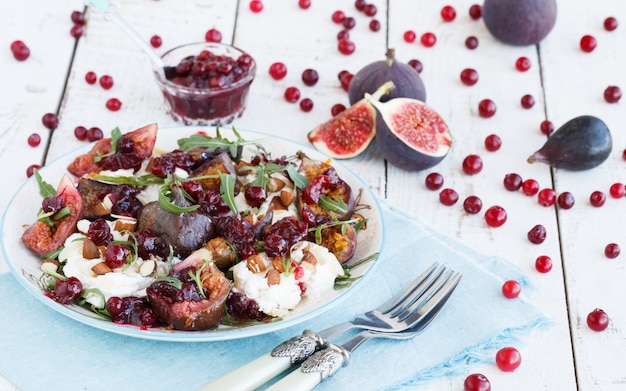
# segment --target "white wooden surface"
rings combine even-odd
[[[419,59],[425,65],[421,76],[427,88],[427,102],[446,118],[455,139],[450,155],[434,169],[412,174],[386,164],[373,147],[363,156],[344,162],[367,182],[375,193],[440,230],[486,253],[501,256],[523,268],[538,289],[532,300],[556,323],[549,331],[535,333],[520,347],[524,364],[512,374],[499,371],[495,366],[467,367],[467,374],[479,371],[489,376],[494,390],[626,390],[626,369],[624,365],[626,311],[622,303],[625,253],[612,261],[603,256],[604,245],[614,241],[625,247],[624,200],[607,199],[606,205],[597,209],[589,205],[588,196],[594,189],[607,192],[612,183],[626,181],[626,163],[621,156],[626,144],[623,103],[611,105],[603,101],[602,92],[607,85],[626,87],[625,26],[609,33],[602,28],[603,19],[611,15],[626,24],[626,4],[609,0],[560,2],[556,27],[538,47],[511,47],[492,39],[481,20],[471,20],[467,11],[474,0],[426,1],[396,0],[371,0],[377,7],[382,30],[374,34],[367,27],[370,18],[355,10],[352,1],[315,1],[309,10],[299,9],[295,0],[265,0],[262,13],[251,13],[247,1],[191,0],[113,0],[119,11],[146,39],[157,33],[164,39],[159,52],[186,42],[202,41],[207,30],[214,27],[222,32],[224,39],[250,52],[257,61],[258,71],[244,116],[233,123],[236,127],[279,135],[305,144],[307,131],[329,118],[332,104],[348,104],[347,95],[340,87],[336,74],[345,69],[354,73],[369,62],[382,59],[387,46],[395,48],[399,60]],[[6,190],[0,193],[0,207],[3,211],[31,164],[49,161],[84,144],[73,137],[74,126],[99,126],[107,133],[116,126],[126,131],[157,121],[162,128],[177,124],[165,114],[162,98],[153,80],[149,59],[113,25],[97,14],[89,14],[84,36],[77,42],[69,35],[71,10],[83,10],[81,1],[50,2],[35,0],[0,5],[0,165]],[[608,161],[592,171],[571,173],[526,163],[526,158],[546,141],[539,129],[540,122],[548,117],[557,127],[572,117],[590,113],[603,119],[613,131],[614,149]],[[574,193],[577,201],[573,209],[564,211],[539,206],[535,198],[506,191],[501,184],[505,174],[514,172],[537,181],[543,186]],[[467,215],[462,208],[462,200],[471,193],[480,196],[486,208],[497,203],[508,211],[508,221],[501,228],[487,228],[482,215]],[[340,28],[331,21],[331,13],[339,8],[358,22],[350,34],[358,49],[351,57],[338,53],[335,38]],[[460,202],[449,208],[439,204],[438,193],[425,189],[424,177],[433,170],[445,175],[445,187],[453,187],[461,196]],[[606,310],[611,318],[610,328],[600,334],[589,330],[585,322],[586,314],[598,306]],[[285,87],[295,85],[316,104],[309,114],[282,99]],[[401,35],[410,28],[418,34],[432,30],[439,39],[433,48],[404,42]],[[475,152],[485,160],[482,173],[470,177],[461,171],[462,158]],[[23,39],[32,51],[27,62],[15,62],[8,48],[14,39]],[[115,86],[108,91],[84,81],[86,71],[114,76]],[[428,390],[460,390],[465,375],[431,381]],[[48,131],[40,124],[43,113],[59,111],[60,127],[52,134],[47,155]],[[542,245],[530,244],[525,235],[534,224],[544,224],[549,235]],[[477,103],[487,97],[497,102],[496,116],[485,120],[477,115]],[[288,76],[280,81],[271,80],[266,69],[276,60],[287,64]],[[477,70],[480,78],[476,85],[468,88],[459,81],[460,71],[468,66]],[[534,271],[534,259],[547,254],[554,260],[554,269],[546,275]],[[600,42],[593,53],[582,53],[577,44],[583,34],[593,34]],[[305,87],[299,76],[305,68],[316,68],[321,78],[315,87]],[[486,152],[483,139],[494,132],[504,140],[500,152]],[[456,7],[457,19],[445,24],[438,13],[445,3]],[[532,61],[531,70],[522,73],[515,70],[515,60],[524,55]],[[105,109],[105,101],[112,97],[120,98],[124,106],[116,114]],[[538,103],[530,110],[521,109],[519,99],[530,92]],[[29,147],[25,139],[35,131],[44,139],[38,148]],[[469,34],[477,37],[480,45],[474,50],[465,49],[464,40]],[[0,259],[0,273],[9,271]]]

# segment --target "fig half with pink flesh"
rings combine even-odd
[[[378,122],[376,126],[376,143],[383,157],[389,162],[395,166],[408,171],[417,171],[426,169],[434,166],[443,160],[449,152],[452,142],[451,134],[447,125],[441,116],[432,108],[421,101],[409,98],[395,98],[385,102],[381,102],[375,99],[370,99],[369,93],[364,97],[379,111],[383,120]]]

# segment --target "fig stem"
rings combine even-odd
[[[390,81],[383,83],[373,94],[365,93],[364,98],[364,99],[370,103],[374,101],[379,101],[382,97],[382,96],[386,95],[392,90],[395,88],[395,84],[391,81]]]
[[[395,60],[395,49],[393,48],[389,48],[386,53],[387,65],[390,68]]]

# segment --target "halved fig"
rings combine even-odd
[[[124,134],[118,141],[117,152],[103,159],[101,158],[110,154],[114,151],[112,143],[112,138],[107,138],[97,141],[88,153],[78,156],[68,167],[68,171],[77,177],[81,177],[90,173],[98,172],[104,169],[135,168],[145,159],[149,158],[152,154],[156,140],[158,127],[156,124],[151,124],[128,133]]]
[[[323,229],[321,233],[322,240],[321,245],[327,248],[330,252],[334,254],[338,261],[342,264],[350,260],[356,251],[357,243],[357,234],[353,226],[348,224],[343,225],[345,226],[337,225]]]
[[[377,134],[376,143],[383,157],[393,165],[409,171],[418,171],[432,167],[440,162],[449,152],[452,142],[451,134],[447,125],[440,115],[435,110],[419,100],[407,98],[396,98],[383,103],[366,94],[366,98],[380,113],[383,119],[377,123]]]
[[[236,166],[229,153],[223,152],[216,157],[205,163],[191,173],[191,177],[196,177],[216,175],[221,173],[235,175],[237,175]],[[220,191],[220,178],[205,178],[195,181],[201,184],[204,189]]]
[[[365,151],[375,137],[376,131],[376,111],[372,106],[368,100],[362,99],[345,110],[341,112],[328,121],[320,125],[308,133],[308,139],[316,149],[329,156],[338,159],[346,159],[355,157]],[[388,82],[379,87],[370,97],[371,100],[378,100],[394,88],[393,82]]]
[[[69,214],[57,220],[51,218],[52,226],[45,222],[38,220],[26,230],[22,236],[22,240],[25,245],[40,256],[50,252],[55,251],[61,247],[65,241],[75,230],[77,221],[82,217],[82,199],[77,189],[69,176],[64,175],[59,184],[56,194],[61,202],[60,206],[69,208]]]

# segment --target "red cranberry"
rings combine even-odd
[[[75,38],[77,39],[81,37],[83,33],[83,26],[75,24],[70,30],[70,35]]]
[[[552,122],[548,120],[545,120],[541,122],[540,127],[541,133],[542,133],[547,136],[550,136],[553,132],[555,128]]]
[[[45,127],[51,130],[53,130],[57,128],[59,124],[59,121],[58,116],[52,113],[46,113],[42,118],[42,122]]]
[[[345,72],[340,78],[340,83],[343,90],[347,92],[352,79],[355,76],[351,73],[349,72]]]
[[[112,243],[107,246],[104,254],[104,258],[107,265],[112,269],[118,268],[126,265],[127,260],[130,255],[130,251],[125,245],[121,244]]]
[[[276,62],[272,64],[271,64],[269,69],[269,73],[272,78],[276,80],[280,80],[284,78],[286,76],[287,72],[287,68],[285,64],[281,62]]]
[[[258,13],[262,11],[263,9],[263,3],[259,0],[252,0],[251,2],[250,0],[249,6],[250,10],[254,13]]]
[[[346,108],[345,105],[341,104],[342,103],[337,103],[331,107],[331,114],[333,117],[344,111],[345,111]]]
[[[590,329],[597,332],[604,331],[608,326],[609,322],[609,318],[605,311],[601,309],[597,308],[588,314],[586,320],[587,324]]]
[[[485,147],[488,151],[493,152],[494,152],[500,149],[502,144],[502,140],[501,139],[498,135],[494,134],[489,134],[485,139]]]
[[[539,191],[538,196],[538,203],[545,207],[553,206],[556,200],[556,195],[554,190],[550,188],[546,188]]]
[[[514,173],[510,173],[505,175],[503,182],[505,188],[510,191],[517,191],[521,188],[522,184],[522,177],[518,174]]]
[[[619,245],[615,243],[610,243],[605,246],[605,248],[604,253],[607,258],[613,259],[619,256],[621,250]]]
[[[479,156],[474,154],[470,154],[463,160],[462,167],[464,172],[469,175],[474,175],[478,173],[482,170],[483,166],[482,160]]]
[[[503,225],[507,219],[507,214],[505,209],[500,206],[495,205],[488,208],[486,212],[484,217],[487,224],[492,227],[499,227]]]
[[[418,72],[418,74],[422,72],[423,68],[423,64],[417,59],[410,59],[407,64],[413,68]]]
[[[614,198],[618,199],[623,197],[626,193],[626,186],[622,183],[615,183],[611,185],[610,190],[610,195]]]
[[[284,95],[285,99],[290,103],[294,103],[298,101],[300,98],[300,92],[298,88],[296,87],[289,87],[285,89]]]
[[[87,135],[86,137],[87,141],[91,142],[99,140],[103,138],[103,132],[100,128],[96,127],[92,127],[87,130]]]
[[[338,48],[339,52],[345,55],[349,55],[353,53],[356,49],[355,44],[351,41],[347,39],[343,39],[338,41]]]
[[[354,28],[356,24],[356,22],[355,18],[351,17],[345,17],[341,23],[344,28],[348,30],[350,30]]]
[[[621,89],[617,86],[608,86],[604,91],[604,99],[609,103],[616,103],[621,99],[622,95]]]
[[[538,272],[543,273],[548,273],[552,268],[552,262],[551,258],[545,255],[541,255],[536,258],[535,263],[535,267]]]
[[[547,233],[545,228],[542,224],[538,224],[529,230],[529,231],[527,235],[529,241],[534,244],[540,244],[544,242],[546,238]]]
[[[23,41],[19,40],[13,41],[10,47],[13,55],[16,60],[20,61],[24,61],[30,56],[30,52],[29,48],[25,45]]]
[[[449,22],[453,21],[456,17],[456,12],[455,8],[449,5],[445,5],[441,10],[440,13],[442,18],[445,22]]]
[[[604,21],[603,25],[604,25],[605,30],[610,31],[614,31],[618,26],[618,22],[616,18],[614,17],[607,17]]]
[[[59,279],[55,281],[55,287],[50,296],[53,300],[61,304],[65,305],[69,305],[75,300],[79,298],[82,293],[83,289],[82,284],[78,278],[74,277],[69,277],[64,280]]]
[[[538,193],[539,189],[539,184],[536,180],[532,179],[526,179],[522,184],[522,191],[525,195],[532,196],[533,196]]]
[[[205,40],[208,42],[216,42],[218,43],[222,41],[222,33],[218,30],[214,28],[208,30],[205,34]]]
[[[528,109],[532,108],[535,104],[535,100],[533,96],[529,94],[525,94],[527,95],[522,96],[521,101],[520,101],[523,108]]]
[[[420,39],[420,40],[423,46],[428,47],[433,47],[436,43],[437,38],[435,34],[431,32],[427,32],[423,34],[422,35]]]
[[[472,86],[476,84],[478,80],[479,77],[477,71],[471,68],[467,68],[462,71],[460,75],[460,79],[462,83],[468,86]]]
[[[77,126],[74,130],[74,135],[78,140],[82,141],[86,140],[87,136],[87,128],[86,128],[83,126]]]
[[[480,19],[482,16],[482,6],[479,4],[474,4],[470,6],[469,11],[469,15],[471,19],[476,20]]]
[[[575,199],[572,193],[565,191],[567,192],[563,192],[558,196],[557,201],[558,206],[562,209],[570,209],[574,206],[575,200]]]
[[[459,199],[459,195],[458,194],[454,189],[446,188],[440,192],[439,197],[440,202],[445,205],[448,206],[454,205],[458,200]]]
[[[298,3],[299,7],[302,9],[306,9],[310,8],[311,4],[311,0],[299,0]]]
[[[373,4],[367,4],[364,8],[363,10],[364,14],[370,17],[372,17],[376,15],[377,13],[377,7]]]
[[[152,47],[157,48],[161,47],[162,43],[162,38],[158,35],[153,35],[150,39],[150,43]]]
[[[302,111],[305,112],[309,112],[313,109],[314,105],[313,100],[309,98],[305,98],[301,100],[299,104]]]
[[[376,32],[380,30],[381,28],[382,27],[380,22],[376,19],[372,19],[369,24],[369,27],[371,31]]]
[[[304,84],[308,86],[312,86],[316,84],[319,80],[319,76],[317,71],[313,69],[307,69],[305,70],[304,70],[301,77]]]
[[[622,159],[625,160],[626,160],[626,150],[625,148],[622,152]]]
[[[464,391],[491,391],[491,386],[490,382],[487,377],[482,374],[475,373],[469,375],[465,378],[464,385]]]
[[[27,140],[29,146],[33,147],[37,147],[40,143],[41,141],[41,137],[38,133],[34,133],[30,135]]]
[[[95,84],[97,81],[97,76],[95,72],[91,71],[90,71],[85,74],[85,79],[88,84]]]
[[[410,29],[403,34],[403,38],[405,42],[409,43],[413,43],[414,42],[416,38],[416,33]]]
[[[429,174],[428,174],[425,179],[425,183],[426,187],[430,190],[438,190],[442,187],[444,183],[444,179],[442,175],[438,173],[434,172]]]
[[[35,169],[39,170],[40,168],[41,170],[41,165],[37,164],[33,164],[28,167],[27,166],[26,174],[29,179],[33,174]]]
[[[476,49],[479,43],[478,38],[474,36],[470,36],[466,38],[465,43],[466,48],[470,49],[471,50]]]
[[[479,115],[484,118],[489,118],[496,114],[496,105],[492,100],[488,99],[484,99],[479,102],[478,108],[479,112]]]
[[[496,354],[496,363],[499,369],[505,372],[512,372],[520,366],[521,362],[521,355],[518,350],[512,347],[506,347],[499,350]]]
[[[531,65],[530,59],[526,57],[519,57],[516,61],[515,66],[518,71],[523,72],[524,72],[530,69]]]
[[[349,39],[350,35],[349,31],[345,29],[341,29],[337,34],[337,40],[339,41],[343,39]]]
[[[502,290],[502,294],[507,298],[512,299],[518,297],[521,292],[521,286],[518,281],[512,280],[508,280],[503,283],[501,290]]]
[[[108,75],[102,75],[99,80],[99,85],[100,83],[101,87],[107,90],[113,87],[114,83],[114,81],[112,77]]]
[[[85,25],[86,23],[85,13],[76,10],[71,13],[71,21],[75,24],[81,25]]]
[[[467,197],[464,201],[463,206],[465,211],[470,214],[476,214],[480,212],[482,208],[482,202],[480,198],[474,195],[472,195]]]
[[[355,0],[354,4],[355,8],[359,11],[364,11],[365,8],[367,4],[367,1],[365,0]]]
[[[588,53],[593,51],[596,47],[597,46],[597,42],[595,38],[593,36],[589,35],[585,35],[581,38],[580,43],[580,47],[583,51]]]
[[[606,200],[606,196],[603,192],[599,191],[595,191],[591,193],[590,197],[590,201],[591,205],[595,207],[599,207],[603,206]]]
[[[116,98],[110,98],[106,103],[106,107],[111,111],[119,111],[121,108],[122,104],[120,100]]]
[[[336,11],[332,13],[332,21],[337,24],[341,23],[345,18],[345,14],[343,11],[339,10]]]

